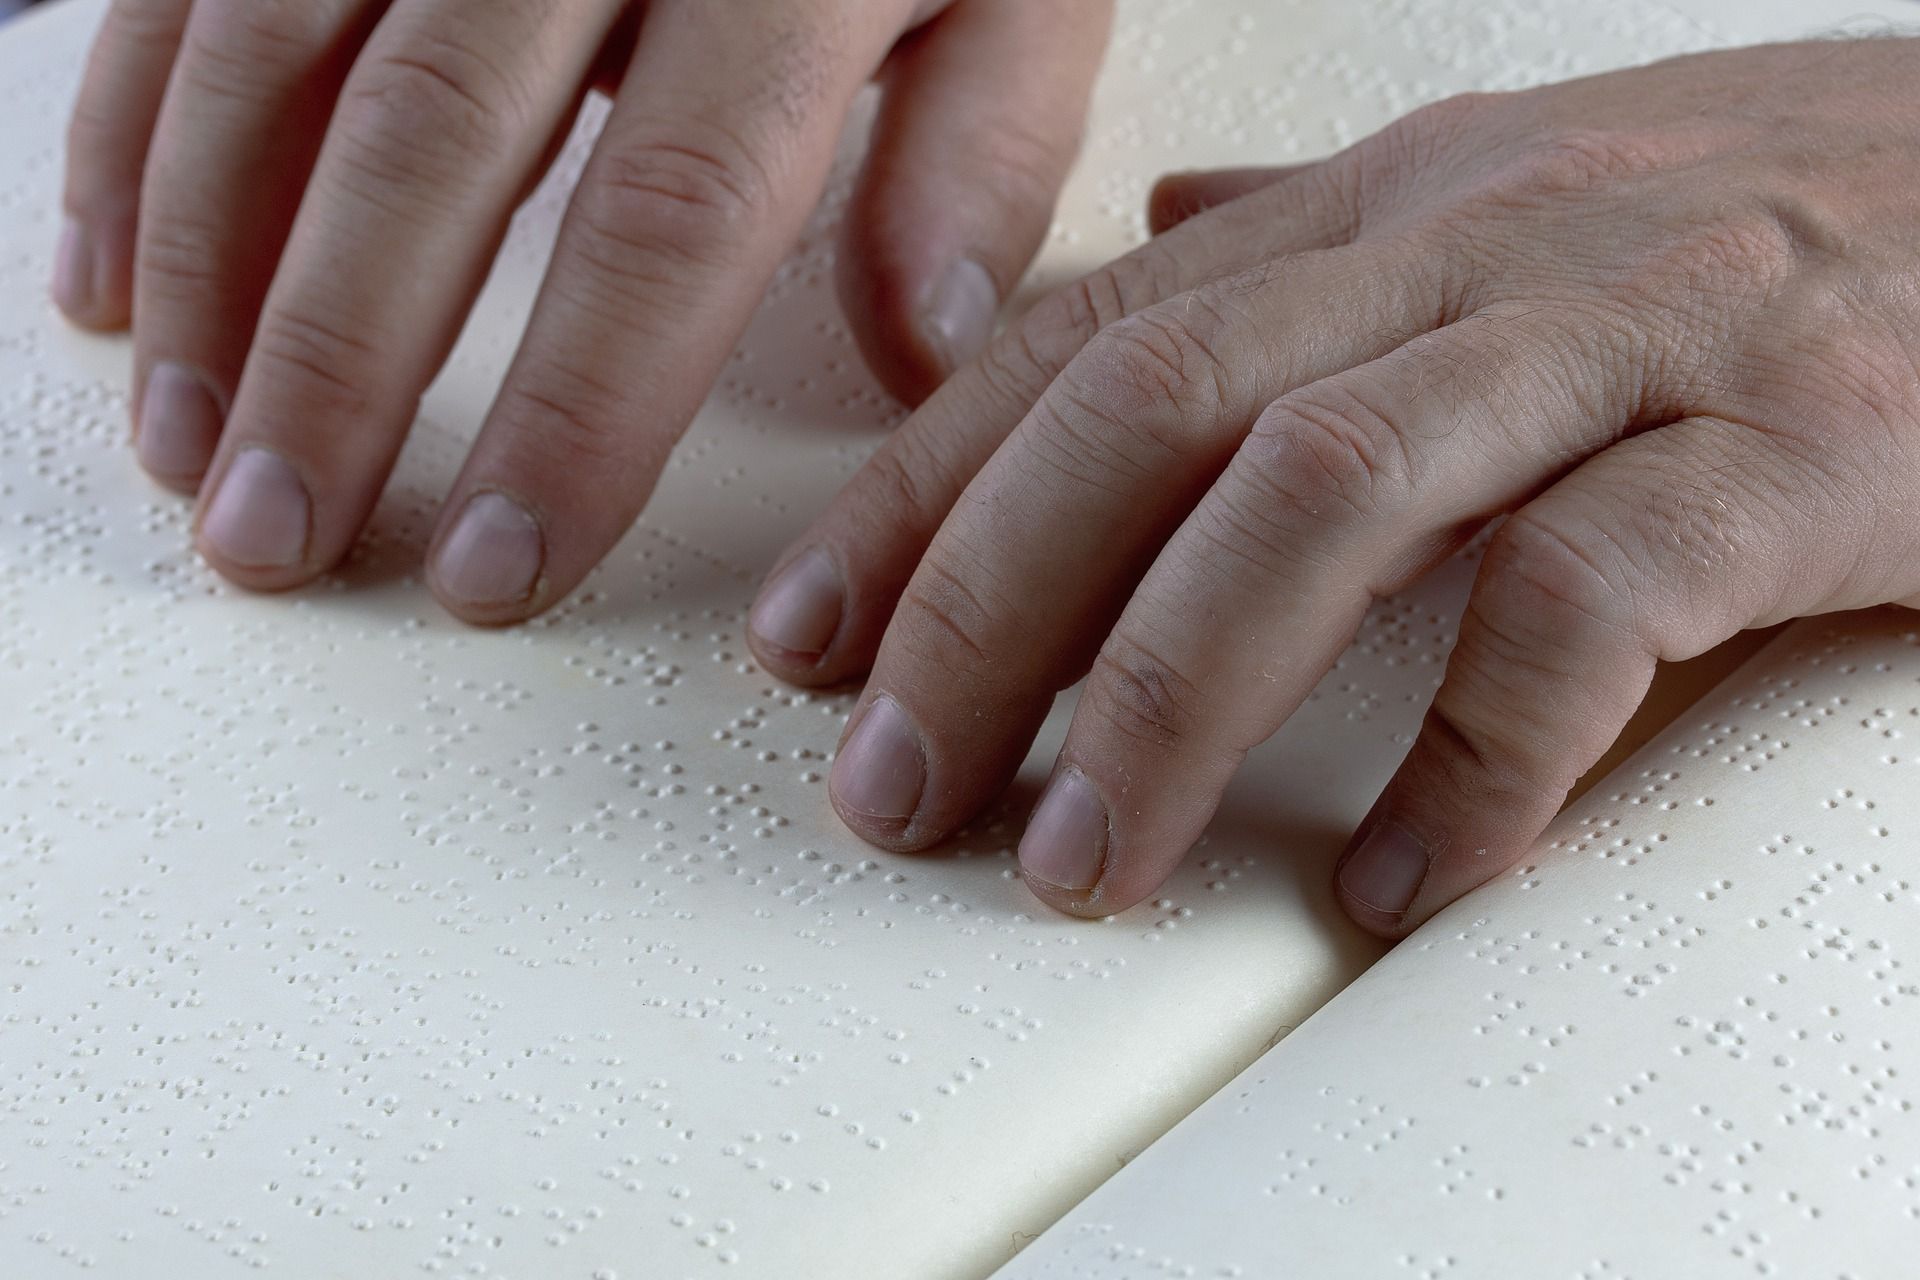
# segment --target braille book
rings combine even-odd
[[[1444,665],[1474,553],[1373,609],[1354,644],[1287,728],[1248,761],[1211,831],[1157,898],[1101,923],[1053,915],[1022,886],[1011,849],[1066,722],[1064,699],[1005,805],[935,854],[894,857],[861,844],[833,818],[823,782],[853,695],[798,692],[759,670],[742,639],[758,578],[901,415],[865,373],[831,296],[831,232],[859,138],[639,524],[573,598],[508,631],[467,629],[434,606],[417,568],[436,506],[508,360],[593,118],[518,218],[478,310],[431,395],[367,536],[323,585],[270,599],[225,586],[189,550],[187,503],[143,478],[126,443],[128,345],[66,327],[44,298],[57,222],[62,130],[99,0],[68,0],[0,27],[0,1276],[651,1278],[1425,1277],[1882,1277],[1902,1273],[1920,1232],[1920,616],[1895,610],[1795,624],[1574,800],[1525,865],[1449,909],[1389,954],[1343,919],[1327,888],[1333,859],[1407,747]],[[1318,157],[1446,93],[1522,86],[1681,51],[1797,34],[1910,4],[1494,0],[1131,2],[1124,4],[1083,159],[1024,300],[1140,242],[1147,189],[1161,170]]]

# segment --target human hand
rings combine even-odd
[[[472,622],[515,622],[561,599],[629,527],[821,190],[851,99],[878,72],[887,87],[840,254],[842,297],[867,358],[896,393],[917,399],[987,341],[997,308],[1040,243],[1078,140],[1112,0],[743,0],[728,5],[672,0],[116,0],[98,37],[72,122],[55,298],[74,320],[100,329],[134,325],[137,454],[157,479],[199,495],[197,544],[216,569],[243,586],[276,590],[306,582],[343,557],[374,505],[426,386],[450,350],[518,203],[551,161],[590,83],[614,92],[615,104],[570,207],[524,340],[442,515],[429,556],[429,582],[446,607]]]
[[[1185,175],[1156,190],[1154,241],[1037,305],[895,434],[776,568],[751,615],[754,652],[779,676],[820,685],[871,672],[830,777],[834,805],[856,833],[888,849],[921,850],[951,833],[1009,782],[1057,691],[1090,672],[1051,780],[1019,847],[1034,892],[1071,913],[1105,915],[1148,897],[1199,837],[1245,753],[1280,728],[1351,639],[1373,598],[1404,587],[1505,513],[1486,547],[1450,664],[1417,740],[1338,866],[1338,897],[1361,926],[1395,938],[1522,856],[1643,698],[1657,661],[1697,655],[1738,630],[1806,614],[1897,601],[1920,606],[1920,39],[1886,39],[1727,51],[1510,95],[1460,97],[1423,109],[1327,162],[1286,171]]]

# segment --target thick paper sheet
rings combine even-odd
[[[1003,1270],[998,1280],[1162,1280],[1167,1277],[1562,1277],[1572,1280],[1765,1277],[1877,1279],[1912,1275],[1920,1234],[1920,615],[1891,610],[1799,624],[1563,815],[1533,863],[1439,915]]]
[[[1286,733],[1253,760],[1204,846],[1157,901],[1103,925],[1051,917],[1016,882],[1008,848],[1062,723],[1045,733],[1010,809],[934,858],[883,857],[845,835],[824,804],[822,779],[849,700],[792,693],[755,669],[739,639],[754,581],[897,416],[862,373],[828,289],[833,198],[807,233],[640,526],[571,604],[517,632],[475,633],[440,616],[416,579],[420,539],[510,351],[581,146],[526,210],[363,546],[334,581],[287,599],[253,599],[220,584],[186,551],[186,505],[143,481],[124,444],[125,345],[76,335],[45,304],[64,116],[99,3],[75,0],[0,31],[0,979],[0,1275],[451,1274],[471,1276],[983,1276],[1354,976],[1377,952],[1339,920],[1323,888],[1330,858],[1403,749],[1440,669],[1469,560],[1375,612],[1357,644]],[[1056,282],[1136,242],[1150,178],[1167,167],[1315,156],[1441,92],[1524,83],[1724,37],[1668,7],[1442,3],[1218,5],[1127,5],[1087,151],[1036,281]]]

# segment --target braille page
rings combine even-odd
[[[1920,612],[1890,609],[1844,620],[1801,622],[1561,817],[1533,862],[1440,914],[1002,1271],[1001,1280],[1317,1277],[1550,1277],[1578,1280],[1732,1277],[1861,1280],[1911,1275],[1920,1233],[1920,731]]]
[[[100,4],[75,0],[0,29],[0,1008],[0,1273],[9,1277],[444,1274],[481,1277],[978,1276],[987,1273],[1359,972],[1378,952],[1341,922],[1323,888],[1332,856],[1403,750],[1439,673],[1471,559],[1374,610],[1357,642],[1281,739],[1255,755],[1204,844],[1158,899],[1106,924],[1070,921],[1038,909],[1018,882],[1009,849],[1064,722],[1052,721],[1008,807],[930,858],[877,855],[837,827],[822,783],[849,701],[780,688],[747,658],[740,629],[758,575],[899,417],[866,377],[830,299],[830,235],[846,165],[638,527],[569,604],[525,628],[469,631],[441,616],[417,581],[418,554],[439,498],[508,358],[591,122],[526,211],[365,539],[339,575],[291,598],[251,598],[220,583],[187,552],[187,505],[141,478],[125,445],[126,344],[77,335],[45,303],[65,112]],[[1125,5],[1082,169],[1069,190],[1034,287],[1069,276],[1135,243],[1151,176],[1170,167],[1316,156],[1445,91],[1519,84],[1713,41],[1715,31],[1663,7],[1440,3],[1216,5]]]

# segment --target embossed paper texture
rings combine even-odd
[[[1920,1239],[1920,970],[1920,613],[1891,609],[1838,623],[1803,621],[1560,818],[1534,862],[1442,913],[1025,1252],[1002,1279],[1197,1277],[1561,1277],[1582,1280],[1749,1276],[1862,1280],[1910,1276]]]
[[[1205,843],[1156,901],[1100,925],[1050,916],[1019,885],[1009,849],[1063,724],[1056,715],[1009,805],[939,855],[878,855],[842,832],[824,802],[824,777],[849,701],[778,687],[749,660],[740,633],[756,579],[898,417],[861,370],[828,288],[834,194],[798,246],[640,526],[566,607],[510,633],[476,633],[440,616],[416,577],[428,521],[512,348],[581,147],[531,201],[362,545],[334,580],[289,598],[255,599],[220,584],[187,552],[186,505],[142,479],[125,444],[126,346],[69,331],[45,303],[65,111],[100,4],[71,0],[0,33],[0,1125],[0,1273],[8,1277],[443,1274],[479,1277],[984,1276],[1364,969],[1378,950],[1341,922],[1324,889],[1330,859],[1406,745],[1441,668],[1470,559],[1374,611],[1356,644],[1284,735],[1255,756]],[[1728,36],[1670,7],[1428,3],[1127,4],[1085,156],[1035,280],[1057,282],[1138,241],[1145,190],[1163,168],[1319,155],[1425,99],[1465,87],[1518,85]]]

